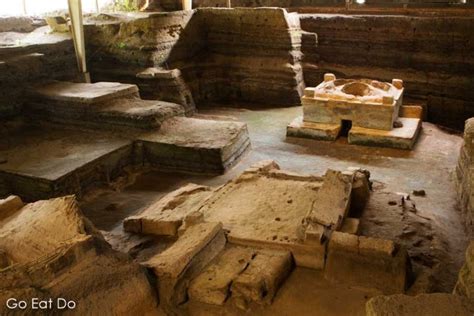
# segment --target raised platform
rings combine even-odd
[[[31,93],[36,97],[42,100],[55,101],[60,101],[72,103],[89,104],[97,104],[119,98],[124,97],[133,97],[138,96],[138,88],[136,85],[113,82],[83,83],[63,82],[54,82],[37,88]]]
[[[27,200],[35,200],[70,194],[81,195],[81,191],[92,183],[101,181],[108,182],[118,175],[123,168],[132,164],[141,165],[148,164],[160,170],[212,174],[222,174],[235,163],[249,149],[250,145],[246,124],[237,122],[204,120],[184,117],[168,119],[161,129],[147,132],[117,133],[90,131],[77,131],[55,127],[29,127],[29,129],[10,134],[8,140],[0,141],[0,179],[0,198],[9,194],[16,194]]]
[[[371,146],[396,148],[401,149],[412,149],[415,144],[422,126],[421,118],[414,118],[400,117],[399,120],[403,125],[402,127],[394,128],[390,131],[364,128],[360,127],[352,127],[348,134],[348,142],[352,144]],[[304,122],[301,115],[287,126],[287,136],[313,139],[318,140],[333,141],[338,138],[341,128],[341,124],[327,124]]]
[[[321,140],[332,141],[336,140],[340,133],[341,125],[339,124],[328,124],[318,123],[304,122],[302,115],[293,120],[287,127],[287,136],[306,138]]]
[[[221,174],[231,167],[251,146],[246,124],[241,122],[192,118],[184,117],[185,112],[183,106],[163,101],[140,99],[136,85],[109,82],[87,83],[52,82],[29,91],[31,96],[24,111],[35,124],[13,132],[7,132],[5,139],[0,139],[0,198],[9,194],[16,194],[28,200],[34,200],[75,193],[80,195],[84,187],[97,180],[110,180],[119,173],[122,168],[133,163],[138,166],[149,165],[160,169],[194,173]],[[75,132],[70,126],[81,128],[82,132]],[[69,127],[65,130],[60,124],[65,124]]]
[[[370,195],[367,172],[356,168],[345,171],[327,170],[324,176],[304,175],[282,171],[274,161],[263,161],[254,165],[239,176],[223,185],[215,188],[193,184],[189,184],[168,194],[148,207],[139,214],[126,218],[123,223],[124,230],[130,233],[160,236],[177,237],[180,249],[166,256],[169,267],[191,266],[199,260],[197,254],[194,261],[186,254],[205,233],[198,230],[196,237],[189,238],[188,233],[195,230],[196,226],[217,223],[226,231],[226,241],[233,246],[243,247],[238,256],[242,261],[232,262],[233,253],[226,253],[197,278],[190,284],[190,298],[204,303],[222,305],[229,296],[227,285],[238,283],[239,266],[246,263],[246,257],[255,258],[248,251],[254,249],[277,252],[288,258],[293,258],[297,266],[325,270],[325,277],[355,286],[380,289],[384,293],[402,293],[405,288],[408,268],[406,251],[389,240],[366,237],[340,232],[347,229],[347,220],[352,207],[365,204]],[[272,269],[271,258],[263,257],[261,272],[248,276],[255,280]],[[359,274],[358,278],[351,277],[355,268]],[[238,291],[237,286],[231,290],[233,298]],[[207,238],[200,244],[205,245],[210,243]],[[253,268],[250,261],[248,270]],[[164,257],[162,252],[156,257]],[[220,273],[224,267],[229,269]],[[177,273],[181,277],[186,273]],[[180,260],[184,255],[186,260]]]
[[[184,109],[181,105],[160,101],[148,101],[140,99],[136,85],[107,82],[101,82],[90,84],[86,83],[54,82],[34,89],[31,93],[32,98],[26,105],[26,114],[44,120],[61,123],[106,129],[115,129],[123,127],[128,127],[140,129],[151,129],[158,128],[164,120],[176,116],[184,116]]]
[[[415,143],[421,128],[421,120],[417,118],[399,118],[399,121],[404,125],[401,127],[395,128],[390,131],[377,130],[358,127],[352,127],[349,133],[348,139],[349,143],[354,144],[370,146],[389,147],[403,149],[412,149]]]
[[[250,141],[245,123],[225,121],[219,121],[180,117],[167,120],[161,127],[159,131],[141,135],[138,139],[143,145],[145,161],[162,169],[214,174],[222,173],[236,162],[246,150],[250,148]]]
[[[0,196],[10,193],[18,195],[27,200],[35,200],[70,194],[81,194],[82,189],[93,182],[110,180],[118,174],[123,167],[131,163],[133,142],[129,140],[102,134],[87,132],[77,132],[69,130],[50,130],[32,129],[22,135],[13,135],[9,137],[15,142],[13,146],[0,151],[0,156],[3,162],[0,166]]]
[[[276,163],[268,160],[249,168],[239,177],[221,187],[214,189],[207,187],[190,184],[171,193],[145,210],[142,214],[127,218],[124,222],[124,229],[130,232],[174,236],[194,218],[200,218],[207,222],[221,222],[227,231],[227,238],[230,243],[242,246],[291,251],[296,261],[297,265],[320,269],[324,268],[325,248],[321,242],[327,227],[340,230],[343,219],[347,217],[348,207],[347,202],[350,196],[355,173],[344,173],[329,170],[323,177],[309,175],[307,176],[281,171]]]

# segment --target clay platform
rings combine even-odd
[[[320,269],[324,269],[326,254],[325,241],[333,230],[339,230],[349,225],[343,225],[349,214],[349,200],[355,205],[364,205],[369,195],[367,183],[355,186],[363,175],[357,170],[342,172],[328,170],[324,176],[303,175],[282,171],[274,161],[264,161],[254,165],[238,177],[221,187],[215,188],[189,184],[167,195],[138,215],[127,218],[124,222],[124,229],[129,232],[162,236],[177,236],[195,222],[222,223],[227,233],[227,241],[236,245],[291,252],[298,266]],[[366,190],[358,192],[365,184]]]
[[[389,131],[372,129],[353,126],[348,134],[348,143],[352,144],[369,146],[386,147],[411,150],[414,146],[421,129],[421,118],[415,118],[399,117],[399,121],[404,125],[402,127],[396,128]],[[299,137],[320,140],[333,141],[338,138],[341,130],[341,124],[328,124],[305,122],[301,116],[291,122],[287,127],[287,136],[294,137]]]
[[[415,144],[417,138],[421,128],[421,119],[417,118],[399,118],[399,121],[404,125],[399,128],[395,128],[390,131],[377,130],[358,127],[352,127],[349,133],[348,139],[349,143],[353,144],[374,146],[383,147],[389,147],[403,149],[412,149]]]
[[[118,175],[121,169],[130,165],[149,165],[165,170],[212,174],[222,174],[242,157],[250,146],[246,123],[220,120],[219,121],[184,117],[185,110],[182,105],[161,101],[140,99],[137,85],[110,82],[86,83],[58,82],[59,81],[40,86],[29,91],[30,96],[25,113],[33,124],[24,127],[24,131],[18,130],[14,133],[5,132],[6,142],[0,142],[0,158],[5,161],[0,166],[1,177],[0,196],[13,193],[29,200],[33,200],[66,194],[75,193],[81,196],[81,190],[96,180],[110,180]],[[28,140],[23,135],[31,126],[38,131],[32,134]],[[58,131],[49,131],[47,126],[54,126]],[[62,124],[67,124],[71,129],[63,130]],[[75,132],[78,128],[85,132]]]
[[[58,101],[62,101],[74,103],[91,104],[95,104],[126,96],[136,96],[138,92],[137,86],[129,84],[125,84],[110,82],[100,82],[91,84],[83,83],[61,82],[55,82],[44,86],[41,86],[34,90],[33,95],[38,98],[44,101],[51,100]]]
[[[403,293],[407,282],[406,276],[410,271],[406,251],[390,240],[363,236],[339,231],[358,224],[358,220],[347,217],[359,205],[364,205],[369,197],[368,172],[355,168],[342,172],[329,169],[323,176],[303,175],[281,170],[275,161],[267,160],[254,164],[239,176],[224,185],[216,187],[188,184],[164,196],[137,215],[126,218],[123,222],[124,231],[131,236],[155,236],[155,246],[166,237],[175,241],[161,253],[150,246],[139,260],[154,273],[160,281],[157,285],[162,307],[169,314],[178,313],[189,297],[190,303],[224,306],[233,306],[241,310],[248,310],[251,305],[270,305],[277,291],[295,266],[323,270],[325,279],[334,280],[352,286],[360,286],[379,290],[384,293]],[[358,271],[358,277],[353,276],[354,269]]]
[[[28,200],[33,200],[74,193],[81,195],[81,189],[94,181],[106,181],[111,179],[119,173],[121,168],[131,163],[133,141],[108,135],[86,132],[76,132],[62,129],[50,130],[37,129],[32,128],[27,132],[11,136],[10,140],[15,140],[15,144],[6,149],[0,150],[0,156],[5,163],[0,164],[0,195],[10,192],[24,197]]]
[[[0,164],[0,196],[5,196],[9,193],[18,195],[27,200],[34,200],[67,194],[80,194],[89,184],[99,181],[107,182],[118,176],[123,168],[132,165],[140,166],[149,165],[160,170],[212,174],[222,174],[242,157],[250,146],[246,124],[237,122],[204,120],[184,117],[167,120],[162,129],[148,132],[113,133],[105,131],[76,131],[56,126],[26,126],[21,130],[7,135],[8,141],[0,142],[0,159],[5,162]]]
[[[143,144],[144,160],[165,170],[177,170],[201,173],[222,173],[236,162],[250,147],[246,124],[239,122],[219,121],[191,118],[173,118],[166,121],[157,132],[146,133],[138,137],[139,141]]]
[[[293,120],[287,127],[287,136],[306,138],[320,140],[332,141],[336,140],[339,135],[341,128],[341,124],[331,124],[317,123],[307,122],[303,121],[303,115]]]
[[[91,84],[64,82],[54,82],[43,86],[38,87],[31,92],[31,100],[27,103],[25,113],[32,117],[55,122],[105,129],[111,129],[124,128],[151,129],[159,127],[164,120],[171,117],[184,115],[184,109],[181,105],[160,101],[146,101],[139,98],[138,89],[136,85],[107,82],[100,82]]]

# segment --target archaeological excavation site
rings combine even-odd
[[[15,315],[309,316],[474,316],[474,0],[2,0],[0,7],[0,316]]]

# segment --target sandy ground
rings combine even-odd
[[[306,174],[323,174],[327,168],[343,170],[350,166],[356,166],[368,169],[374,182],[374,192],[362,217],[361,225],[362,233],[394,239],[408,247],[416,273],[419,277],[412,291],[452,291],[467,245],[467,239],[457,207],[453,175],[462,141],[461,135],[452,133],[425,122],[418,142],[413,151],[366,147],[347,144],[347,140],[342,138],[333,143],[301,139],[286,139],[286,125],[302,112],[300,107],[288,108],[253,110],[222,108],[201,110],[200,114],[218,116],[231,116],[248,124],[252,145],[252,149],[237,166],[224,175],[215,177],[184,174],[175,174],[150,171],[138,175],[132,184],[121,190],[101,188],[90,193],[82,203],[85,214],[102,230],[109,232],[111,236],[122,236],[115,239],[117,247],[126,249],[127,238],[123,236],[121,221],[127,216],[135,214],[167,193],[189,182],[207,185],[220,185],[233,178],[254,162],[266,159],[273,159],[285,170]],[[313,271],[297,268],[277,295],[275,303],[267,312],[279,310],[279,305],[287,314],[310,315],[361,315],[366,299],[374,294],[366,291],[346,288],[340,285],[329,284]],[[395,193],[408,193],[422,189],[426,191],[426,197],[411,197],[411,201],[401,206],[401,196]]]

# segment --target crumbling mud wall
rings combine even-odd
[[[97,67],[102,68],[113,67],[118,71],[122,66],[161,67],[167,68],[168,64],[180,60],[192,59],[200,51],[204,48],[203,37],[200,25],[197,20],[193,19],[194,11],[181,11],[177,12],[155,13],[137,13],[128,15],[112,14],[103,14],[85,19],[85,36],[88,47],[88,54],[92,68]]]
[[[332,7],[343,8],[345,4],[345,0],[231,0],[232,7],[273,7],[296,8],[312,9],[319,10],[323,7]],[[396,7],[397,5],[401,7],[405,4],[417,6],[436,7],[443,7],[451,5],[455,3],[462,3],[461,0],[454,1],[446,0],[411,0],[408,2],[404,0],[366,0],[364,7],[360,8],[354,4],[353,7],[357,9],[362,9],[368,5],[374,7]],[[168,11],[181,10],[182,6],[180,0],[149,0],[146,9],[152,11],[163,10]],[[227,7],[227,0],[192,0],[193,8],[204,7]],[[470,4],[470,0],[466,1]]]
[[[399,315],[471,315],[474,311],[474,243],[472,240],[466,251],[466,260],[464,265],[461,269],[456,286],[453,293],[425,293],[414,296],[400,294],[385,296],[383,295],[372,298],[366,303],[366,316]]]
[[[301,36],[298,15],[290,14],[283,9],[270,8],[252,9],[209,9],[197,10],[196,17],[201,21],[205,36],[206,50],[196,59],[191,62],[197,66],[184,66],[183,70],[192,89],[193,95],[199,104],[210,101],[231,102],[254,102],[272,105],[291,105],[300,104],[300,100],[304,87],[301,64]]]
[[[151,67],[168,70],[179,69],[186,87],[183,91],[188,88],[197,104],[220,102],[247,102],[277,105],[291,105],[300,104],[300,97],[304,88],[301,63],[301,35],[298,16],[276,8],[246,9],[223,9],[214,8],[186,12],[144,13],[126,17],[117,15],[101,16],[89,20],[86,29],[86,40],[89,46],[93,79],[110,80],[117,78],[138,84],[143,91],[152,90],[140,81],[148,80],[138,74]],[[178,99],[174,92],[172,97],[164,97]],[[155,82],[164,82],[155,77]],[[160,89],[158,84],[153,87]]]
[[[49,80],[59,79],[73,79],[77,74],[77,69],[72,40],[66,36],[57,36],[53,34],[47,34],[49,31],[49,27],[42,27],[29,34],[21,34],[17,32],[8,32],[0,33],[0,119],[5,118],[9,118],[20,113],[26,96],[26,92],[29,86]],[[35,33],[46,34],[43,38],[36,37]],[[13,41],[14,37],[19,39]]]
[[[24,205],[18,197],[11,196],[4,200],[0,200],[0,282],[0,314],[5,315],[31,315],[31,300],[36,297],[40,299],[54,299],[47,313],[62,313],[58,309],[57,298],[64,298],[68,301],[72,300],[75,305],[74,314],[153,314],[158,304],[155,291],[149,282],[146,270],[133,261],[129,256],[112,249],[101,234],[82,214],[73,195]],[[6,301],[10,298],[27,301],[29,309],[12,311],[7,308]]]
[[[25,17],[3,16],[4,17],[0,17],[0,32],[30,32],[34,30],[35,26],[34,22],[31,18]]]
[[[464,143],[461,148],[458,163],[456,170],[456,184],[458,196],[458,201],[461,208],[466,225],[472,235],[474,232],[474,169],[472,168],[474,161],[474,145],[473,141],[474,137],[474,119],[468,119],[465,124],[464,137]]]
[[[471,55],[474,48],[474,33],[470,31],[474,25],[474,17],[466,14],[459,16],[440,15],[436,16],[380,15],[307,14],[300,15],[302,30],[318,33],[318,46],[311,49],[303,47],[304,59],[304,73],[306,84],[312,86],[320,82],[325,71],[334,73],[339,77],[368,77],[386,81],[392,78],[400,78],[404,80],[408,97],[419,99],[427,103],[427,117],[429,121],[461,129],[465,119],[474,115],[474,80],[472,76],[474,69],[474,60]],[[313,55],[319,54],[319,59]]]
[[[113,81],[136,84],[140,87],[140,95],[145,99],[151,99],[177,103],[183,105],[186,109],[187,114],[193,114],[195,107],[192,93],[179,70],[171,67],[171,63],[176,61],[193,59],[199,51],[203,49],[202,32],[196,20],[192,20],[193,11],[144,14],[137,13],[131,16],[102,14],[98,16],[86,18],[85,35],[87,40],[91,74],[94,81]]]
[[[474,309],[474,241],[471,241],[466,251],[465,258],[465,262],[459,273],[459,275],[457,283],[453,293],[461,296],[466,298],[471,304],[471,309]]]

